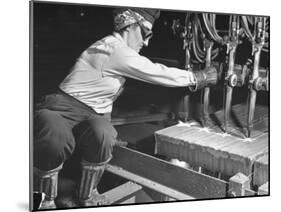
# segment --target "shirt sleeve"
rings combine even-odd
[[[105,72],[110,75],[111,74],[120,75],[126,77],[137,79],[145,82],[168,87],[183,87],[187,86],[194,85],[195,81],[193,74],[189,71],[171,67],[168,67],[162,64],[154,63],[146,57],[142,56],[133,50],[128,47],[123,47],[115,50],[109,58],[106,65]]]

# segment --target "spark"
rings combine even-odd
[[[206,127],[201,128],[199,129],[200,133],[202,131],[209,133],[210,133],[210,129]]]
[[[232,136],[228,133],[224,133],[226,132],[222,133],[217,133],[217,134],[222,136],[223,137]]]
[[[245,142],[251,142],[255,139],[249,138],[243,138],[245,139],[241,139],[240,141]]]
[[[191,127],[197,125],[197,123],[193,122],[183,122],[179,120],[179,123],[175,126],[182,126]]]

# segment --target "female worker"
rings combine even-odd
[[[80,206],[91,206],[99,204],[106,204],[105,198],[97,193],[97,187],[105,167],[112,157],[112,150],[116,141],[117,133],[110,122],[110,114],[112,110],[113,103],[122,91],[126,77],[132,78],[149,83],[170,87],[185,87],[199,83],[203,80],[192,72],[175,68],[171,68],[161,64],[151,62],[148,58],[141,56],[139,52],[143,46],[147,46],[152,35],[153,22],[160,16],[160,10],[133,8],[119,8],[114,10],[114,33],[94,43],[83,52],[68,75],[61,83],[57,93],[46,96],[44,101],[37,107],[34,118],[34,158],[35,190],[45,193],[46,197],[41,205],[41,209],[56,208],[54,200],[57,195],[58,172],[62,169],[64,162],[72,156],[74,149],[78,148],[82,155],[81,164],[82,175],[77,191],[77,198]],[[77,127],[79,133],[73,133]]]

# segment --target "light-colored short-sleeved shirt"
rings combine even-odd
[[[170,67],[158,63],[154,63],[147,58],[142,56],[127,45],[119,33],[113,33],[113,35],[108,36],[96,42],[84,51],[77,60],[76,63],[68,75],[60,85],[60,89],[94,109],[98,113],[110,113],[112,110],[112,106],[114,101],[120,94],[127,77],[158,85],[169,87],[184,87],[194,84],[193,74],[188,71]]]

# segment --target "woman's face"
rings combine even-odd
[[[129,30],[127,42],[128,46],[135,50],[137,52],[139,52],[142,48],[143,46],[147,46],[150,38],[144,39],[142,35],[141,29],[139,25],[133,25],[129,27]]]

